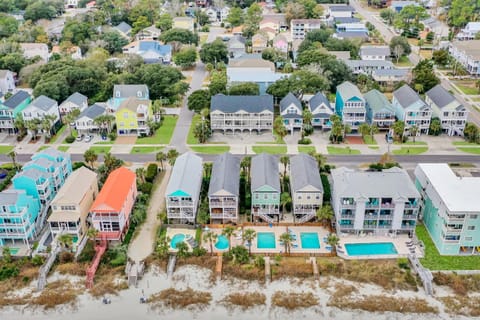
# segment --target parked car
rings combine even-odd
[[[84,142],[85,141],[86,142],[90,142],[92,140],[93,136],[92,135],[89,135],[85,136]]]
[[[82,141],[84,137],[84,134],[79,134],[76,139],[78,141]]]

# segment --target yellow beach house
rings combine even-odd
[[[151,100],[139,99],[135,97],[131,97],[122,102],[115,114],[117,129],[117,134],[120,136],[128,136],[135,135],[140,136],[149,135],[150,131],[148,124],[149,120],[154,120]]]

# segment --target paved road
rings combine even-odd
[[[379,17],[378,15],[371,12],[362,7],[359,0],[351,0],[350,4],[355,10],[367,20],[374,25],[377,30],[381,33],[387,43],[389,43],[392,37],[398,35],[391,30]],[[440,77],[442,86],[449,91],[453,92],[458,101],[464,105],[470,112],[469,113],[468,121],[475,123],[478,126],[480,126],[480,113],[476,109],[472,107],[471,102],[467,101],[466,97],[458,93],[453,87],[451,81],[447,77],[443,77],[440,73],[436,72],[437,76]],[[412,48],[412,52],[409,56],[410,61],[415,65],[422,59],[418,54],[419,47],[413,46]]]

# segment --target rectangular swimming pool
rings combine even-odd
[[[274,249],[276,248],[275,239],[275,234],[272,232],[260,232],[258,233],[257,234],[257,248],[260,249]]]
[[[392,242],[387,242],[383,243],[350,243],[344,245],[348,255],[351,256],[380,255],[393,255],[398,254],[397,250]]]
[[[318,233],[310,233],[302,232],[301,234],[300,232],[301,243],[302,249],[319,249],[320,247],[320,243],[318,235]]]

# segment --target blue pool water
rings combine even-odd
[[[175,234],[172,239],[171,242],[171,248],[176,249],[178,248],[175,246],[179,243],[184,241],[185,239],[185,235],[183,234]]]
[[[398,254],[398,253],[393,243],[389,242],[384,243],[363,243],[349,244],[345,244],[345,248],[349,256],[375,255],[389,255]]]
[[[259,232],[261,233],[257,233],[257,248],[260,249],[272,249],[276,248],[275,239],[275,234],[272,232]]]
[[[302,249],[319,249],[320,247],[320,242],[319,240],[318,233],[302,233],[304,232],[300,233],[301,243]]]
[[[216,241],[215,247],[219,250],[223,250],[228,249],[229,245],[229,242],[227,238],[223,235],[219,235],[217,238],[217,243]]]

